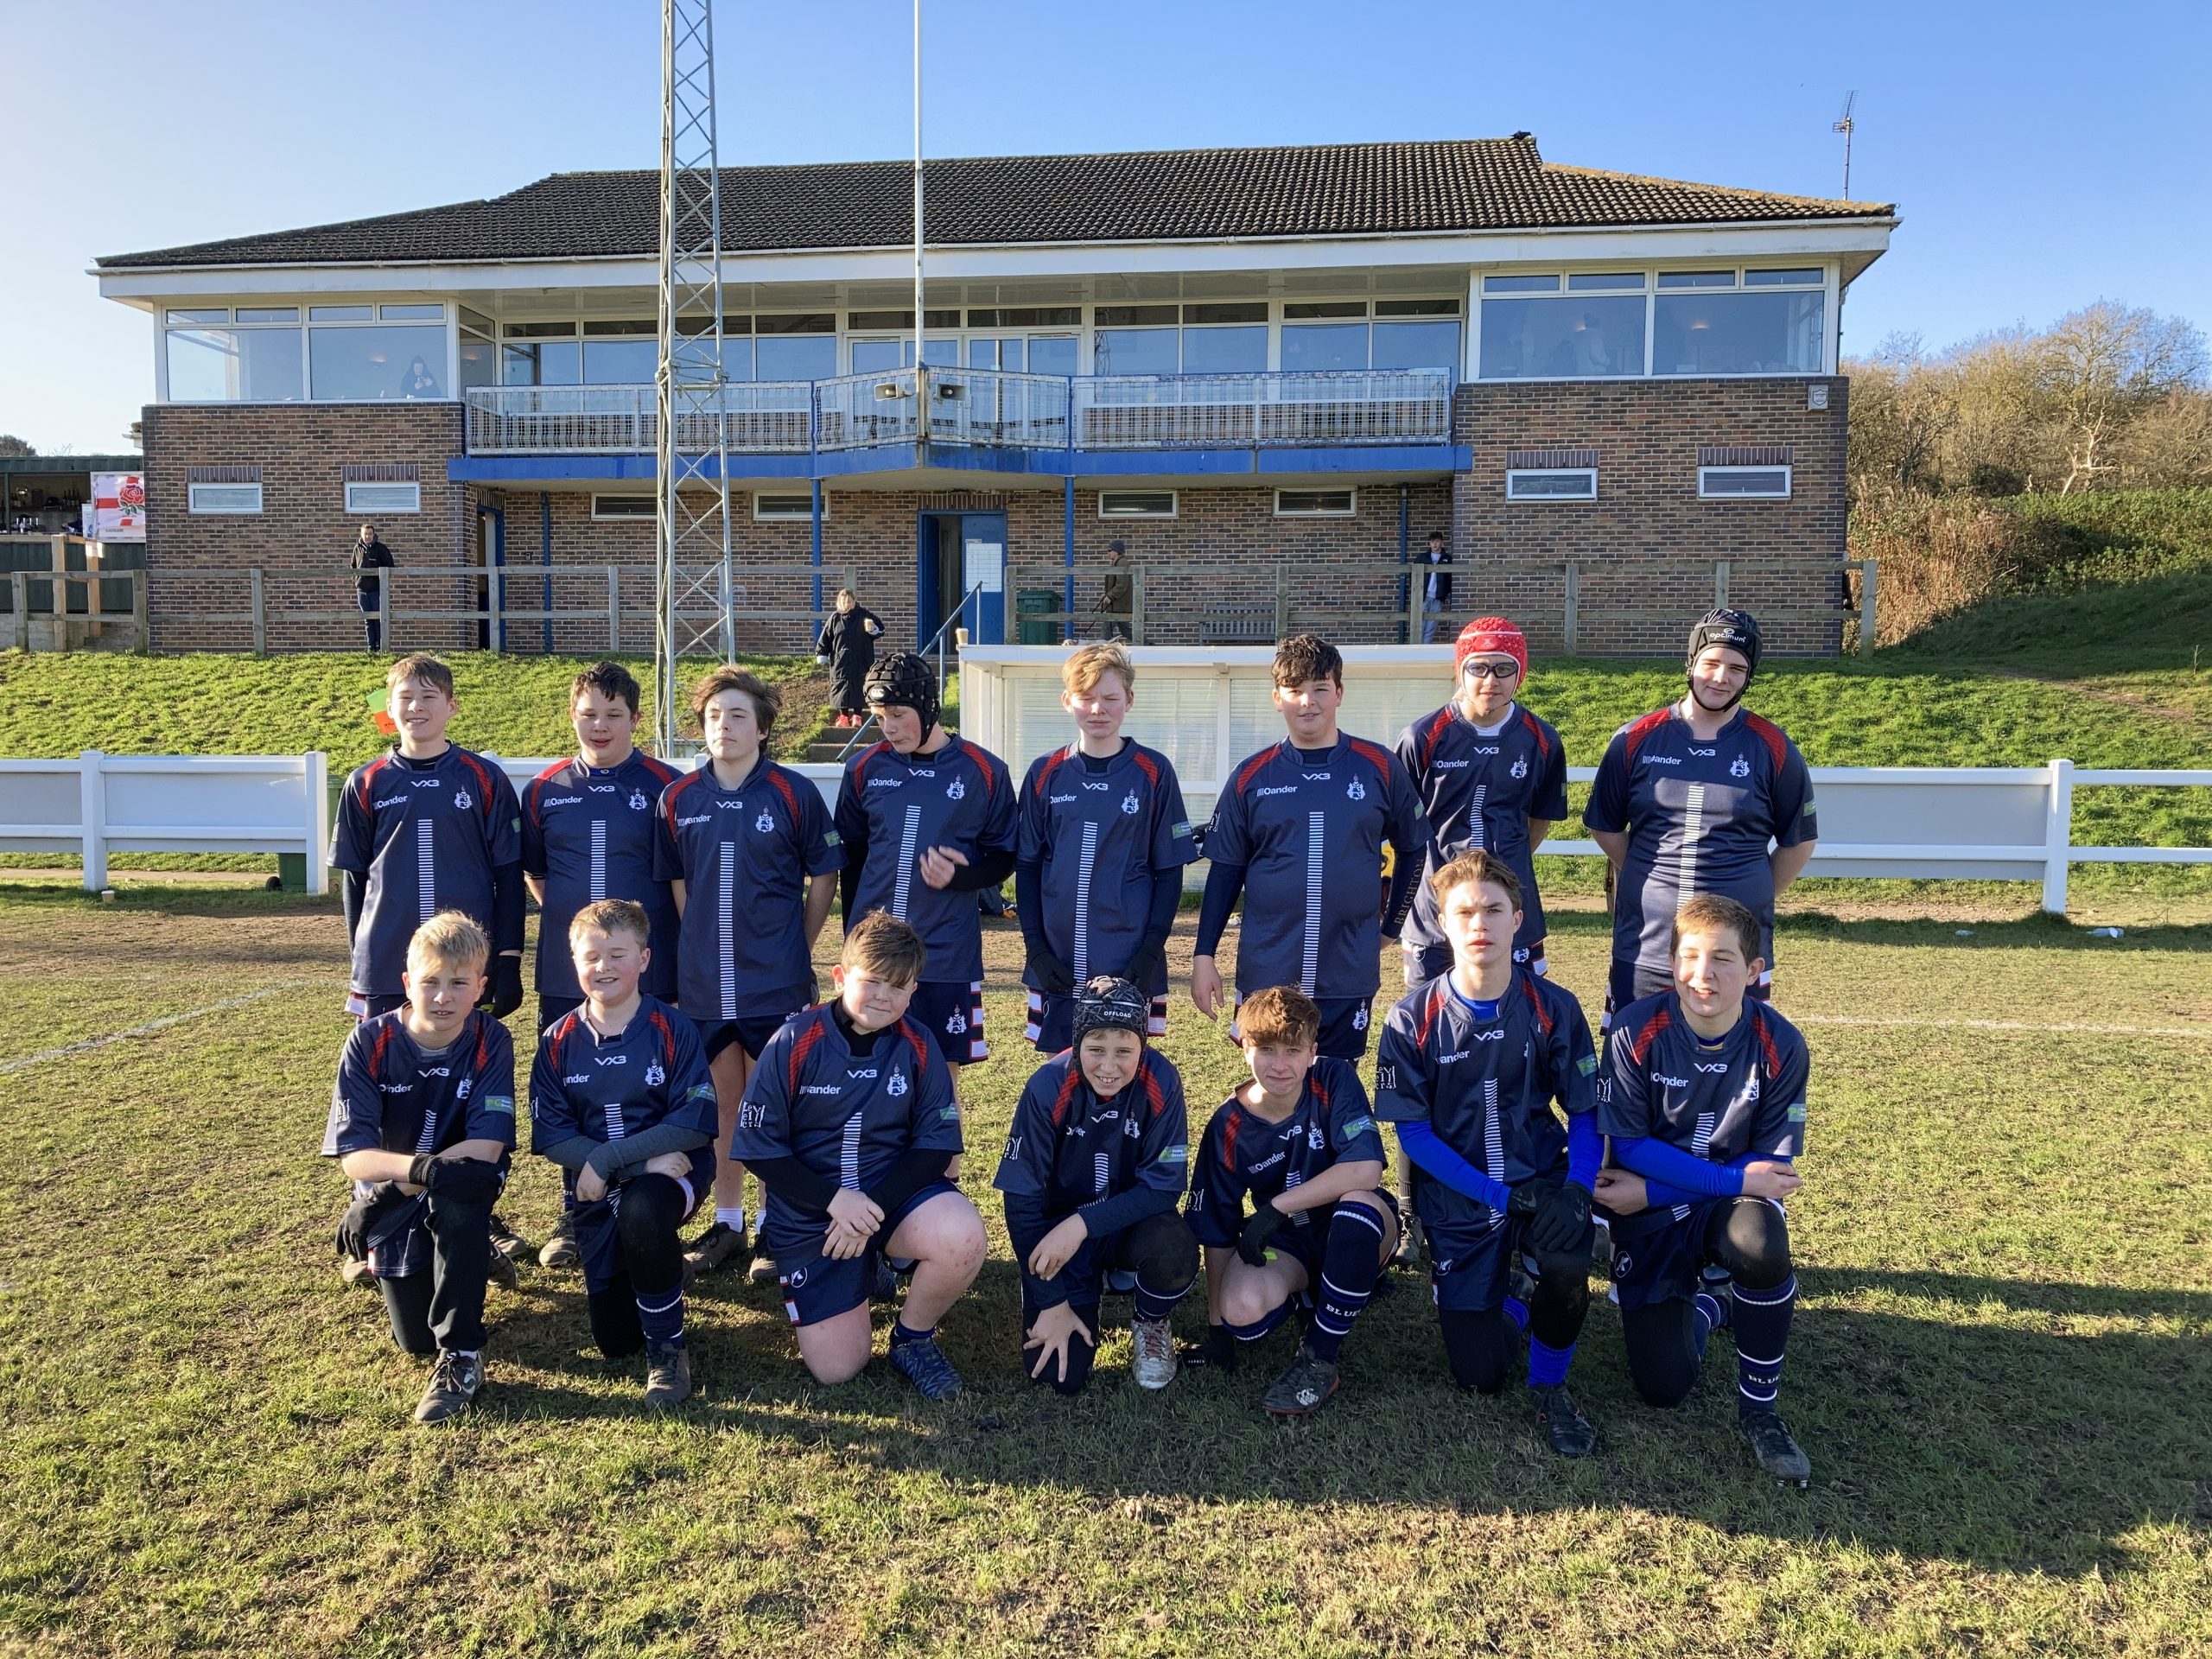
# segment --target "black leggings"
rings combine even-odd
[[[1521,1333],[1502,1307],[1478,1311],[1441,1310],[1440,1319],[1444,1343],[1454,1380],[1462,1388],[1488,1395],[1500,1392],[1516,1372],[1521,1355]],[[1529,1306],[1530,1338],[1554,1348],[1570,1348],[1579,1338],[1588,1308],[1591,1255],[1586,1229],[1583,1244],[1574,1250],[1554,1254],[1536,1252],[1537,1280]]]
[[[674,1179],[647,1173],[623,1181],[616,1223],[620,1246],[616,1276],[611,1284],[587,1297],[594,1342],[607,1358],[628,1357],[642,1351],[646,1341],[636,1305],[639,1297],[662,1298],[682,1283],[683,1262],[678,1229],[685,1209],[683,1188]]]
[[[1199,1249],[1195,1235],[1181,1215],[1173,1211],[1139,1221],[1109,1240],[1101,1252],[1099,1270],[1134,1271],[1147,1289],[1163,1297],[1180,1296],[1194,1282],[1198,1270]],[[1065,1369],[1052,1365],[1032,1380],[1069,1396],[1082,1392],[1091,1376],[1099,1328],[1099,1303],[1095,1300],[1070,1305],[1093,1338],[1089,1342],[1078,1332],[1068,1342]],[[1024,1345],[1024,1375],[1033,1370],[1041,1347]]]
[[[1630,1376],[1639,1395],[1648,1403],[1663,1408],[1676,1406],[1690,1393],[1702,1361],[1693,1300],[1670,1300],[1622,1311],[1624,1341]],[[1738,1283],[1751,1290],[1770,1289],[1785,1282],[1792,1270],[1785,1219],[1780,1209],[1760,1198],[1739,1198],[1713,1211],[1700,1244],[1702,1261],[1726,1267]]]
[[[488,1274],[491,1198],[467,1204],[432,1193],[428,1203],[428,1225],[433,1242],[432,1270],[401,1278],[379,1278],[395,1343],[407,1353],[428,1357],[442,1349],[465,1352],[480,1351],[486,1339],[482,1314]]]

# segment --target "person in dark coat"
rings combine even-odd
[[[1423,616],[1421,644],[1436,643],[1441,621],[1446,623],[1445,632],[1450,632],[1446,618],[1452,607],[1452,574],[1438,567],[1450,567],[1454,562],[1442,531],[1431,531],[1427,538],[1427,563],[1421,607]]]
[[[362,613],[366,651],[375,652],[381,649],[382,593],[379,570],[394,568],[395,562],[390,550],[378,539],[375,525],[365,523],[359,526],[358,538],[351,550],[351,568],[356,574],[358,607]]]
[[[836,610],[821,629],[817,643],[817,661],[831,666],[838,715],[835,724],[839,727],[858,727],[865,722],[864,681],[874,658],[874,640],[883,633],[883,624],[874,613],[858,605],[852,591],[841,588],[836,596]]]
[[[1106,554],[1108,569],[1102,578],[1100,594],[1094,609],[1102,617],[1100,638],[1130,640],[1134,593],[1133,581],[1123,563],[1126,552],[1125,543],[1117,538],[1109,543]]]

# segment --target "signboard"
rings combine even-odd
[[[92,474],[92,539],[100,542],[143,542],[146,539],[145,523],[146,501],[143,474],[137,473]]]

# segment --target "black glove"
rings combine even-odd
[[[1214,1368],[1224,1372],[1235,1372],[1241,1360],[1240,1342],[1223,1325],[1210,1324],[1203,1343],[1183,1344],[1179,1354],[1179,1363],[1185,1368]]]
[[[521,959],[519,956],[502,954],[495,957],[493,963],[490,1009],[495,1018],[503,1019],[520,1007],[524,997]]]
[[[385,1224],[395,1211],[411,1202],[411,1196],[402,1192],[396,1183],[382,1182],[376,1184],[366,1196],[356,1198],[345,1212],[335,1234],[335,1247],[340,1255],[352,1260],[367,1260],[372,1240],[384,1230]]]
[[[1570,1252],[1584,1243],[1588,1233],[1592,1193],[1578,1183],[1567,1182],[1547,1192],[1523,1236],[1537,1252],[1550,1254]]]
[[[1160,947],[1141,946],[1133,953],[1120,976],[1135,984],[1149,999],[1154,993],[1154,988],[1164,962],[1164,952]]]
[[[1511,1189],[1507,1211],[1509,1216],[1525,1219],[1533,1217],[1539,1209],[1543,1195],[1542,1188],[1535,1182],[1526,1182]]]
[[[1039,945],[1029,950],[1027,964],[1032,976],[1037,980],[1039,990],[1046,995],[1066,995],[1076,988],[1071,968],[1047,947]]]
[[[500,1189],[500,1171],[496,1164],[472,1159],[448,1160],[428,1154],[416,1156],[410,1165],[408,1181],[435,1195],[464,1204],[487,1203],[496,1198]]]
[[[1271,1200],[1258,1202],[1253,1217],[1244,1224],[1236,1247],[1238,1256],[1250,1266],[1262,1267],[1267,1263],[1267,1241],[1286,1219]]]

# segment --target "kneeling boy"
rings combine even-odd
[[[1597,1200],[1616,1213],[1614,1274],[1630,1374],[1640,1394],[1653,1405],[1674,1407],[1689,1393],[1712,1331],[1732,1325],[1737,1344],[1738,1421],[1761,1467],[1778,1480],[1806,1484],[1810,1463],[1777,1412],[1776,1399],[1797,1293],[1782,1201],[1802,1184],[1792,1162],[1802,1151],[1809,1054],[1802,1035],[1770,1006],[1746,997],[1761,976],[1759,918],[1736,899],[1705,893],[1685,903],[1673,921],[1674,989],[1630,1004],[1613,1019],[1597,1115],[1621,1169],[1601,1175]],[[1700,1287],[1701,1270],[1709,1264],[1726,1268],[1734,1286]]]
[[[980,1215],[945,1176],[964,1145],[950,1071],[931,1039],[905,1016],[927,958],[920,937],[908,923],[875,910],[849,927],[834,976],[837,998],[790,1019],[767,1043],[747,1084],[728,1154],[751,1169],[767,1193],[764,1237],[778,1268],[802,1358],[818,1382],[846,1382],[865,1367],[873,1348],[869,1298],[893,1294],[886,1256],[912,1259],[917,1264],[890,1341],[890,1363],[931,1401],[957,1398],[962,1382],[934,1338],[937,1322],[973,1281],[982,1262],[986,1239]]]
[[[1169,1315],[1198,1274],[1198,1241],[1177,1210],[1187,1181],[1187,1116],[1181,1080],[1173,1065],[1145,1044],[1152,1001],[1135,982],[1101,976],[1079,988],[1071,1014],[1075,1045],[1038,1069],[1024,1089],[995,1184],[1004,1195],[1007,1230],[1021,1271],[1025,1363],[1029,1376],[1067,1395],[1081,1392],[1090,1375],[1099,1330],[1099,1304],[1106,1274],[1118,1270],[1135,1274],[1133,1379],[1145,1389],[1164,1389],[1177,1371]]]
[[[564,1169],[594,1342],[609,1359],[647,1354],[646,1405],[669,1408],[689,1396],[692,1383],[683,1332],[683,1262],[678,1228],[713,1190],[715,1103],[704,1053],[690,1019],[638,988],[650,961],[650,920],[643,906],[628,899],[605,899],[583,906],[569,925],[571,954],[586,1002],[555,1022],[541,1038],[531,1078],[532,1150]]]
[[[1256,992],[1239,1009],[1241,1039],[1252,1077],[1218,1108],[1204,1134],[1188,1208],[1194,1231],[1206,1248],[1210,1359],[1233,1366],[1236,1343],[1260,1340],[1281,1324],[1298,1293],[1311,1291],[1314,1311],[1298,1355],[1262,1397],[1263,1409],[1285,1417],[1311,1414],[1338,1389],[1340,1348],[1395,1248],[1400,1224],[1395,1203],[1379,1188],[1386,1155],[1367,1097],[1351,1064],[1316,1054],[1323,1020],[1319,1006],[1294,986]]]
[[[465,1408],[482,1383],[483,1309],[490,1257],[490,1219],[516,1137],[512,1046],[504,1025],[480,1007],[491,947],[483,929],[465,914],[447,910],[417,927],[407,946],[402,1007],[363,1020],[348,1036],[335,1084],[322,1153],[339,1159],[357,1194],[338,1233],[341,1253],[367,1262],[385,1296],[394,1339],[404,1351],[436,1359],[415,1416],[422,1423],[445,1421]]]
[[[1522,1308],[1506,1296],[1512,1266],[1524,1251],[1535,1256],[1537,1278],[1524,1313],[1530,1342],[1527,1374],[1548,1445],[1560,1456],[1584,1457],[1595,1448],[1595,1433],[1567,1390],[1566,1378],[1587,1308],[1592,1190],[1603,1151],[1594,1114],[1596,1058],[1584,1014],[1570,993],[1513,963],[1514,939],[1522,920],[1518,877],[1496,854],[1477,850],[1456,855],[1432,878],[1440,922],[1453,949],[1453,968],[1408,994],[1389,1014],[1377,1061],[1376,1116],[1399,1124],[1400,1141],[1415,1168],[1414,1201],[1429,1249],[1433,1287],[1450,1366],[1460,1387],[1495,1395],[1518,1367]]]

